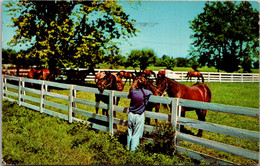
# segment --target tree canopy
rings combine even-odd
[[[156,57],[154,51],[155,50],[149,49],[144,49],[140,50],[132,50],[130,54],[127,59],[127,63],[126,66],[130,66],[134,67],[134,68],[139,66],[141,70],[142,70],[146,69],[149,65],[154,64],[156,61]]]
[[[41,64],[53,70],[56,68],[65,67],[87,67],[92,68],[103,60],[106,55],[119,55],[120,51],[113,39],[117,39],[121,38],[126,39],[136,35],[137,29],[133,26],[135,21],[130,19],[121,6],[115,1],[85,1],[81,0],[77,1],[30,1],[25,0],[21,1],[9,1],[4,4],[8,9],[8,11],[12,16],[13,27],[17,27],[16,34],[9,43],[10,46],[14,46],[23,43],[29,43],[30,45],[29,50],[22,52],[17,56],[37,59]]]
[[[239,69],[241,65],[244,71],[249,72],[252,66],[253,59],[257,59],[258,57],[259,41],[258,43],[259,37],[258,14],[259,12],[255,9],[253,9],[251,4],[247,1],[237,2],[226,1],[222,2],[219,1],[215,2],[205,2],[204,12],[198,15],[194,20],[190,22],[190,27],[195,33],[190,37],[194,39],[190,55],[197,58],[198,62],[202,65],[214,66],[218,69],[224,70],[228,72],[233,72]]]

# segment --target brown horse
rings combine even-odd
[[[162,92],[167,92],[169,97],[173,97],[186,99],[200,101],[206,102],[210,102],[211,100],[211,92],[207,85],[201,83],[197,83],[191,86],[187,86],[179,83],[164,76],[162,78],[158,78],[157,81],[157,89]],[[205,121],[205,117],[207,112],[207,110],[205,110],[195,109],[196,113],[198,115],[198,119],[202,121]],[[182,107],[181,114],[182,117],[185,117],[185,112],[194,110],[194,109],[185,107]],[[197,135],[201,137],[202,135],[202,131],[200,128]],[[183,131],[185,126],[181,126],[181,131]]]
[[[200,78],[202,78],[202,82],[204,83],[204,79],[203,75],[199,72],[191,70],[191,71],[188,72],[186,78],[187,76],[187,81],[190,79],[191,82],[192,77],[197,77],[197,82],[199,82]]]
[[[122,80],[116,75],[109,72],[105,72],[105,76],[97,81],[96,86],[100,92],[100,94],[95,94],[95,101],[98,102],[102,101],[103,102],[107,104],[109,103],[109,96],[102,95],[104,89],[113,90],[122,91],[124,87]],[[114,97],[114,104],[117,105],[118,105],[120,97]],[[106,109],[102,109],[102,114],[104,115],[108,115],[108,110]],[[96,113],[98,114],[99,107],[98,109],[96,106]]]
[[[96,74],[95,77],[95,83],[97,83],[97,81],[101,79],[106,75],[105,72],[100,72]]]
[[[43,68],[32,68],[29,72],[27,76],[27,78],[42,80],[48,80],[46,81],[54,80],[55,78],[55,74],[50,72],[49,69]],[[31,87],[33,87],[33,83],[31,83]]]
[[[106,74],[107,73],[103,71],[98,73],[95,75],[95,83],[99,82],[97,81],[103,78]],[[122,86],[121,84],[122,80],[117,74],[113,73],[110,73],[113,75],[117,78],[118,82],[119,85]]]
[[[156,73],[151,70],[143,70],[143,72],[145,75],[145,77],[151,77],[151,75],[154,75],[155,79],[156,77]]]
[[[43,68],[32,68],[29,72],[27,76],[27,78],[29,78],[41,80],[53,80],[54,78],[54,74],[49,71],[49,69]]]
[[[67,76],[67,81],[70,83],[76,83],[81,85],[85,83],[85,79],[87,76],[88,75],[91,73],[95,74],[95,73],[94,69],[81,70],[69,69],[71,70],[67,70],[65,71]]]
[[[124,84],[126,84],[126,83],[129,78],[129,84],[131,84],[131,79],[133,79],[133,76],[131,72],[121,71],[116,74],[121,78],[125,78],[126,80]]]
[[[132,86],[131,86],[130,90],[132,90],[138,88],[138,81],[141,80],[144,84],[144,88],[150,90],[154,95],[156,91],[158,91],[158,89],[156,87],[155,82],[154,84],[153,80],[147,79],[145,78],[143,73],[135,73],[138,74],[134,77]],[[155,112],[159,112],[160,107],[160,103],[148,102],[147,107],[146,105],[146,110],[151,111],[155,106]],[[146,118],[145,122],[146,124],[150,124],[150,118]],[[155,119],[156,124],[157,123],[157,119]],[[158,95],[160,93],[157,93],[157,94]]]
[[[165,69],[163,70],[159,70],[157,76],[158,78],[162,78],[161,77],[166,75],[166,70]]]

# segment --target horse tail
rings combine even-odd
[[[202,81],[204,84],[204,79],[203,74],[201,74]]]

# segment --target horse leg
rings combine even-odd
[[[158,113],[160,108],[160,104],[155,104],[155,112]],[[155,120],[156,125],[158,120],[156,119],[155,119]]]
[[[113,104],[116,105],[120,104],[119,103],[120,97],[114,97],[113,103],[114,102]],[[113,117],[116,118],[116,111],[113,111]],[[113,126],[116,130],[117,128],[117,124],[114,124]]]
[[[148,111],[152,111],[153,105],[153,103],[148,102],[146,109]],[[150,125],[150,123],[151,119],[148,117],[146,117],[145,120],[145,124]]]
[[[95,94],[95,99],[96,105],[99,101],[100,103],[101,98],[100,100],[100,95],[99,94]],[[98,114],[98,112],[99,108],[96,106],[96,114]]]
[[[201,121],[205,121],[205,117],[207,112],[207,110],[198,110],[200,109],[196,110],[196,114],[198,115],[198,119]],[[198,137],[201,137],[202,135],[202,131],[204,130],[200,129],[199,130],[197,134]]]
[[[108,110],[106,109],[102,109],[102,115],[104,115],[108,116]]]
[[[117,105],[119,104],[120,97],[114,97],[114,101],[113,99],[114,103],[112,104]],[[114,117],[116,117],[116,111],[114,111]]]
[[[186,113],[184,109],[182,107],[181,113],[181,117],[185,117],[185,113]],[[184,132],[185,130],[184,129],[184,125],[180,125],[180,132]]]

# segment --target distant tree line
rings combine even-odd
[[[192,41],[190,53],[186,58],[176,58],[166,55],[155,55],[154,50],[150,49],[132,50],[128,56],[122,56],[118,43],[113,40],[121,38],[126,40],[136,35],[139,30],[134,27],[135,20],[130,19],[130,17],[116,1],[17,1],[7,1],[3,4],[8,8],[7,12],[12,16],[13,27],[17,28],[16,34],[8,44],[12,46],[20,45],[29,42],[31,46],[27,50],[23,50],[18,52],[8,49],[3,49],[3,63],[10,63],[15,64],[19,67],[24,67],[32,65],[47,67],[54,71],[59,68],[69,67],[72,68],[94,68],[100,63],[106,62],[112,68],[117,68],[118,66],[133,67],[138,67],[143,70],[150,65],[159,66],[163,66],[169,69],[174,69],[174,67],[190,67],[195,70],[199,67],[207,66],[228,72],[233,72],[241,69],[245,72],[251,72],[251,68],[259,68],[259,31],[258,18],[259,12],[252,7],[251,3],[247,1],[235,2],[228,1],[206,2],[202,12],[190,22],[190,27],[194,33],[191,37]],[[99,14],[97,18],[94,17]]]
[[[174,70],[174,67],[191,67],[192,69],[196,70],[200,67],[204,67],[193,57],[188,58],[186,57],[180,57],[174,58],[170,56],[166,55],[164,55],[160,57],[156,55],[155,56],[154,50],[150,49],[145,49],[139,50],[135,49],[137,50],[132,50],[129,56],[108,56],[101,61],[99,62],[102,63],[107,63],[110,67],[111,68],[118,68],[119,66],[123,66],[126,68],[128,67],[139,68],[142,70],[147,69],[147,67],[152,65],[156,66],[160,66],[164,67],[168,69]],[[19,67],[31,67],[32,65],[41,66],[40,63],[37,58],[33,58],[29,60],[18,56],[19,52],[14,51],[16,50],[8,49],[3,49],[2,52],[2,63],[5,64],[13,64]],[[255,61],[253,64],[252,68],[256,68],[255,69],[259,68],[259,62]]]

